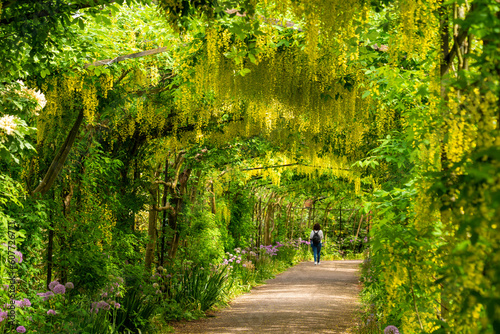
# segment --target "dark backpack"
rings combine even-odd
[[[319,235],[319,231],[314,231],[314,234],[312,238],[312,241],[314,245],[319,245],[319,244],[321,241],[321,237]]]

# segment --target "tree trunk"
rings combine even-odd
[[[158,198],[158,186],[153,184],[151,191],[152,196],[151,201],[150,208],[148,212],[148,241],[146,249],[145,260],[145,266],[149,273],[153,262],[154,253],[156,246],[156,235],[157,235],[156,231],[157,211],[155,208]]]
[[[42,181],[32,193],[32,197],[38,193],[39,193],[43,196],[50,188],[56,179],[60,172],[66,160],[73,145],[84,117],[83,108],[79,113],[77,118],[65,141],[63,145],[59,151],[54,158],[51,164]]]
[[[50,283],[52,279],[53,259],[53,250],[54,230],[54,221],[52,218],[50,221],[50,226],[48,238],[47,259],[47,277],[46,288],[49,289],[49,283]]]
[[[161,238],[160,261],[160,265],[163,266],[164,265],[165,245],[165,240],[168,217],[168,214],[166,209],[163,213],[162,228],[161,233],[162,231]],[[164,188],[162,202],[162,206],[165,207],[167,205],[168,189],[167,185],[165,184],[164,183]],[[164,182],[167,183],[168,179],[168,157],[167,157],[165,162],[164,177]]]

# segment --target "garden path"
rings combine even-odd
[[[254,288],[251,292],[236,298],[229,307],[217,313],[212,317],[175,325],[176,333],[211,333],[224,334],[247,333],[353,333],[355,325],[355,313],[359,305],[358,294],[360,290],[358,279],[360,260],[350,261],[323,261],[319,267],[310,262],[303,262],[267,281],[265,285]]]

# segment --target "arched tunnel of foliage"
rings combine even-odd
[[[218,0],[202,1],[158,0],[33,2],[0,0],[0,168],[1,290],[0,333],[29,330],[47,333],[163,332],[170,320],[194,317],[293,264],[312,257],[307,244],[311,227],[318,222],[326,235],[323,251],[328,259],[364,258],[361,275],[364,310],[359,333],[375,333],[392,324],[403,333],[494,333],[500,331],[500,239],[498,231],[500,212],[500,58],[499,54],[500,4],[498,0],[256,1]]]

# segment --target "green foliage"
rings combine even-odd
[[[146,294],[137,287],[131,287],[125,294],[125,295],[121,301],[121,307],[116,312],[116,316],[113,316],[113,320],[116,324],[116,328],[120,331],[128,330],[134,333],[141,331],[148,330],[151,326],[150,320],[155,313],[158,306],[154,298]]]
[[[440,268],[439,272],[441,276],[437,282],[447,287],[451,298],[460,302],[454,306],[457,313],[454,317],[466,316],[470,309],[471,304],[480,303],[484,305],[483,320],[479,326],[485,332],[495,332],[500,328],[498,304],[499,292],[491,288],[499,285],[500,265],[498,253],[500,244],[498,234],[494,232],[500,225],[500,190],[498,186],[500,182],[500,151],[498,147],[493,147],[486,149],[478,149],[452,166],[449,170],[439,173],[430,173],[434,181],[431,191],[439,195],[445,201],[434,203],[443,211],[452,213],[457,229],[452,246],[442,245],[443,251],[450,252],[451,259]],[[469,268],[474,264],[478,265],[478,261],[483,261],[481,273],[476,273]],[[458,175],[454,174],[457,169],[465,169],[467,174]],[[474,211],[469,210],[469,214],[464,214],[463,209],[471,205]],[[448,187],[451,181],[456,185],[453,190]]]
[[[193,261],[198,265],[203,266],[208,266],[214,259],[218,259],[223,256],[224,250],[221,233],[217,227],[214,216],[210,211],[205,208],[197,208],[195,207],[193,211],[186,211],[182,217],[184,222],[188,223],[189,227],[183,224],[179,227],[182,237],[186,240],[186,244],[182,250],[186,254],[185,256]]]
[[[191,304],[198,304],[201,311],[206,311],[218,301],[222,299],[230,287],[227,282],[227,272],[225,268],[217,269],[206,269],[200,266],[193,266],[182,271],[176,281],[172,282],[172,290],[170,290],[171,295],[169,297],[178,303]]]
[[[160,267],[157,272],[153,277],[152,291],[156,294],[163,318],[167,321],[172,320],[178,320],[184,318],[190,318],[197,315],[200,316],[215,304],[225,299],[227,294],[231,288],[231,284],[228,278],[229,270],[225,267],[218,267],[211,265],[209,269],[199,265],[185,266],[180,268],[172,274],[167,274],[167,270]]]
[[[254,233],[254,225],[252,221],[251,212],[253,208],[253,203],[249,189],[245,189],[240,192],[236,189],[231,192],[230,205],[231,205],[230,209],[231,219],[227,227],[230,234],[234,239],[234,244],[230,247],[226,247],[226,251],[236,247],[240,247],[244,248],[249,246],[249,240]]]
[[[97,1],[91,5],[84,0],[70,1],[60,1],[56,4],[36,3],[26,0],[3,3],[3,9],[1,7],[0,34],[5,46],[2,50],[2,57],[5,61],[1,65],[0,69],[3,77],[8,80],[22,78],[31,75],[39,75],[43,78],[52,73],[59,71],[61,63],[66,67],[73,67],[77,64],[81,65],[85,60],[88,50],[93,48],[92,41],[83,41],[78,38],[78,33],[85,28],[87,22],[94,20],[108,25],[111,19],[100,10],[100,6],[105,6],[107,14],[116,13],[120,7],[115,1],[103,0]],[[127,1],[128,6],[134,3],[148,3],[148,0],[139,2]],[[75,15],[76,11],[80,15]]]

